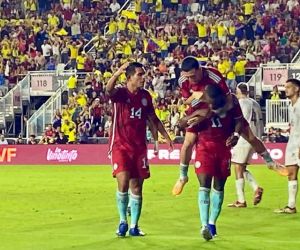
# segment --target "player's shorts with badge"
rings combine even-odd
[[[111,153],[111,159],[113,170],[113,176],[115,177],[118,173],[126,171],[130,173],[130,178],[146,179],[150,177],[149,165],[148,163],[147,154],[147,150],[140,150],[130,151],[124,148],[114,148]]]
[[[229,149],[225,147],[215,143],[205,143],[205,144],[197,146],[195,161],[195,170],[196,174],[204,174],[212,177],[216,177],[219,179],[226,179],[231,174],[230,170],[231,162],[231,153]]]

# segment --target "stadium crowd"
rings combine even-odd
[[[225,78],[230,89],[234,92],[237,83],[247,81],[246,69],[250,70],[251,75],[260,64],[271,65],[290,62],[299,47],[299,22],[300,6],[297,0],[250,1],[246,0],[200,0],[196,1],[178,0],[165,1],[159,0],[135,0],[135,11],[123,11],[121,15],[117,13],[125,1],[77,1],[63,0],[41,1],[43,0],[13,1],[2,0],[0,26],[1,30],[0,85],[11,89],[27,71],[40,70],[55,70],[58,64],[63,64],[66,69],[76,69],[77,73],[68,79],[69,100],[62,110],[57,110],[52,124],[48,125],[39,143],[87,143],[89,137],[108,137],[111,120],[111,106],[105,94],[105,86],[112,73],[126,61],[137,61],[143,63],[146,69],[145,88],[151,93],[158,117],[164,122],[172,138],[184,135],[178,126],[178,121],[184,114],[186,107],[181,101],[178,85],[181,59],[189,55],[195,56],[203,64],[217,68]],[[126,81],[125,75],[121,75],[119,79],[120,85]],[[91,53],[86,53],[94,46],[94,58]],[[35,141],[33,134],[30,141]]]

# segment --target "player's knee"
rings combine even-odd
[[[245,166],[241,164],[236,164],[235,167],[235,171],[238,178],[243,178],[243,174],[245,170]]]
[[[297,174],[298,171],[296,169],[292,168],[288,168],[288,179],[289,181],[296,180],[297,180],[297,178],[298,172]]]
[[[183,146],[187,148],[190,147],[192,147],[194,142],[192,141],[194,140],[188,139],[186,140],[184,140],[184,142]]]
[[[193,137],[197,136],[193,134],[188,136],[185,138],[185,139],[182,147],[187,150],[188,149],[194,148],[193,147],[195,143],[195,138]]]
[[[130,190],[132,194],[141,196],[142,194],[142,188],[138,186],[134,186],[130,188]]]

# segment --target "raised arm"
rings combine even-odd
[[[124,73],[129,64],[129,62],[127,62],[121,66],[113,75],[109,80],[106,86],[106,93],[109,95],[107,96],[112,96],[114,93],[116,83],[119,76],[123,73]]]

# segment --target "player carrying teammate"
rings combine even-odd
[[[155,114],[150,93],[143,88],[144,76],[145,72],[142,64],[136,63],[127,63],[121,66],[114,74],[108,82],[106,89],[107,93],[113,104],[113,119],[110,136],[109,156],[110,155],[113,168],[113,175],[117,180],[118,188],[116,196],[118,209],[120,217],[120,223],[117,232],[118,236],[124,237],[128,230],[128,226],[126,212],[128,204],[128,191],[130,188],[131,212],[131,223],[129,233],[132,236],[144,236],[145,234],[139,229],[138,224],[141,212],[142,204],[142,195],[143,181],[150,177],[149,167],[147,159],[146,128],[147,120],[151,121],[162,135],[166,138],[171,148],[172,142],[168,134],[160,121]],[[115,86],[117,78],[125,71],[127,79],[126,86],[119,87]]]
[[[251,145],[243,138],[241,137],[236,145],[233,149],[231,162],[235,163],[236,187],[238,199],[234,203],[227,205],[230,207],[242,208],[247,207],[244,190],[245,180],[249,181],[250,184],[254,191],[254,197],[253,204],[256,205],[261,201],[263,190],[257,183],[253,176],[246,168],[254,152]],[[240,104],[244,117],[248,122],[252,131],[257,137],[261,137],[263,131],[263,127],[262,114],[260,106],[255,100],[248,97],[248,87],[245,83],[241,83],[237,85],[236,94]]]
[[[195,169],[200,185],[198,196],[198,203],[200,214],[200,218],[202,226],[201,233],[205,240],[209,240],[217,234],[216,229],[216,222],[220,214],[224,196],[224,188],[227,178],[230,174],[231,147],[229,138],[234,134],[236,119],[241,114],[232,112],[228,112],[221,115],[217,115],[219,109],[223,107],[226,103],[226,96],[218,85],[214,84],[205,86],[204,100],[208,103],[205,103],[204,112],[207,112],[202,118],[198,125],[194,127],[197,136]],[[193,114],[183,119],[189,124],[193,121]]]
[[[200,66],[196,58],[188,56],[184,59],[181,66],[182,73],[181,82],[181,92],[186,104],[190,105],[190,107],[186,114],[190,114],[194,111],[202,107],[203,104],[201,100],[205,87],[209,84],[218,84],[224,93],[227,94],[225,109],[234,108],[240,111],[240,107],[234,107],[234,106],[239,106],[238,102],[235,104],[224,79],[220,73],[216,69]],[[184,143],[181,149],[180,158],[180,176],[172,190],[173,195],[179,195],[182,191],[184,186],[188,181],[188,168],[191,158],[192,152],[197,136],[195,133],[193,126],[189,126],[186,130]],[[231,138],[237,141],[239,134],[240,134],[249,142],[256,152],[262,156],[269,168],[285,174],[285,170],[274,162],[262,142],[255,136],[253,134],[247,123],[241,113],[237,120],[236,127],[236,135]]]
[[[286,97],[290,99],[291,103],[289,108],[290,122],[290,133],[288,143],[286,148],[285,157],[285,164],[288,170],[288,202],[287,206],[281,209],[275,210],[276,213],[292,214],[296,213],[296,200],[298,189],[298,182],[297,177],[300,164],[300,102],[300,81],[296,79],[288,79],[285,84],[285,89]]]

